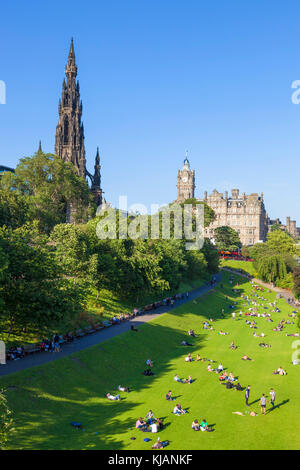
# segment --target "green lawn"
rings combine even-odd
[[[269,350],[257,346],[261,339],[253,337],[253,331],[245,323],[245,319],[233,321],[228,306],[232,301],[238,301],[237,310],[248,308],[237,294],[232,293],[232,286],[228,282],[229,274],[223,273],[224,287],[198,298],[197,303],[191,302],[140,327],[138,333],[129,331],[119,336],[70,357],[0,379],[0,384],[7,388],[7,397],[14,414],[16,432],[10,438],[9,449],[150,449],[157,436],[150,433],[143,433],[135,430],[135,420],[152,409],[157,417],[162,417],[167,427],[159,434],[161,439],[170,441],[169,450],[200,449],[300,449],[300,403],[299,399],[300,367],[291,365],[293,337],[286,337],[285,332],[296,332],[296,325],[287,325],[282,333],[272,331],[273,325],[293,310],[282,299],[277,302],[282,313],[273,313],[274,323],[268,323],[265,318],[257,318],[258,331],[266,334],[264,341],[273,345]],[[184,357],[189,352],[219,361],[237,376],[242,386],[251,385],[250,409],[259,413],[259,399],[262,393],[268,394],[272,386],[276,392],[276,404],[282,405],[264,416],[259,415],[255,417],[234,415],[234,411],[246,412],[244,393],[227,389],[219,383],[217,374],[207,372],[207,362],[184,363]],[[115,393],[118,384],[130,386],[132,390],[129,394],[122,393],[122,402],[109,402],[103,395],[108,391]],[[192,420],[204,418],[216,429],[211,433],[194,432],[191,428]],[[189,338],[185,332],[192,327],[200,336],[193,340],[195,347],[187,348],[180,346],[181,340]],[[154,377],[145,377],[141,373],[149,356],[154,362]],[[180,377],[187,378],[190,373],[195,380],[192,385],[175,383],[172,379],[177,372]],[[188,409],[188,414],[178,417],[171,413],[176,402]],[[215,331],[202,330],[202,320],[213,317]],[[241,277],[239,288],[248,294],[252,286]],[[288,371],[288,376],[273,376],[272,371],[280,366]],[[83,422],[84,430],[79,431],[69,426],[71,421]],[[165,395],[170,388],[177,400],[172,403],[165,401]],[[275,294],[264,291],[261,295],[271,300],[275,300]],[[243,353],[253,358],[254,362],[240,360]],[[232,339],[239,347],[235,351],[228,349]],[[220,320],[221,308],[225,308],[226,319]],[[216,333],[221,330],[231,333],[227,336],[221,336]],[[144,437],[149,437],[152,441],[145,444]]]
[[[239,270],[241,270],[245,273],[249,273],[251,276],[255,277],[257,274],[253,266],[253,263],[249,261],[231,260],[221,260],[221,266]]]

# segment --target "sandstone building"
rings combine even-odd
[[[233,189],[230,197],[226,191],[224,195],[215,189],[209,197],[205,191],[204,201],[214,210],[216,217],[215,221],[204,231],[207,238],[214,239],[214,231],[217,227],[224,226],[229,226],[238,232],[243,245],[252,245],[256,243],[266,241],[268,229],[268,217],[264,205],[263,194],[259,195],[255,193],[248,195],[244,193],[240,194],[238,189]]]
[[[91,189],[96,205],[99,206],[103,201],[103,192],[101,188],[101,182],[99,148],[97,151],[93,175],[86,170],[86,163],[84,137],[84,127],[81,120],[82,114],[82,102],[80,98],[79,83],[76,79],[77,75],[77,68],[75,60],[74,44],[72,39],[68,58],[68,62],[65,71],[67,80],[64,79],[62,87],[62,96],[59,102],[59,118],[56,129],[55,149],[55,153],[65,161],[70,162],[75,166],[79,175],[84,178],[89,177],[91,184]]]

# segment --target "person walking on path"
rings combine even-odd
[[[249,401],[250,389],[250,385],[248,385],[248,387],[246,389],[245,394],[246,406],[249,406],[248,399]]]
[[[262,396],[260,400],[261,410],[261,414],[264,414],[265,416],[266,412],[266,401],[267,401],[265,396],[263,393]]]
[[[271,399],[271,403],[273,409],[275,406],[275,392],[273,388],[272,387],[270,391]]]

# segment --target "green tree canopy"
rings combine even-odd
[[[46,232],[50,232],[55,225],[66,221],[66,215],[67,205],[71,200],[76,206],[76,220],[81,221],[86,219],[89,211],[94,210],[91,194],[87,182],[77,174],[75,167],[70,162],[65,162],[57,156],[39,151],[32,157],[28,157],[22,158],[16,168],[15,173],[7,172],[2,176],[0,186],[5,191],[12,191],[16,192],[23,197],[23,205],[29,208],[26,212],[26,217],[28,221],[38,220],[40,230]],[[11,206],[13,206],[13,197],[11,197]]]
[[[215,236],[215,242],[218,249],[218,250],[227,251],[234,251],[238,250],[242,246],[238,232],[228,226],[220,226],[222,227],[217,227],[214,232]]]

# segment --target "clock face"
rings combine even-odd
[[[183,177],[182,180],[185,184],[187,181],[187,177]]]

